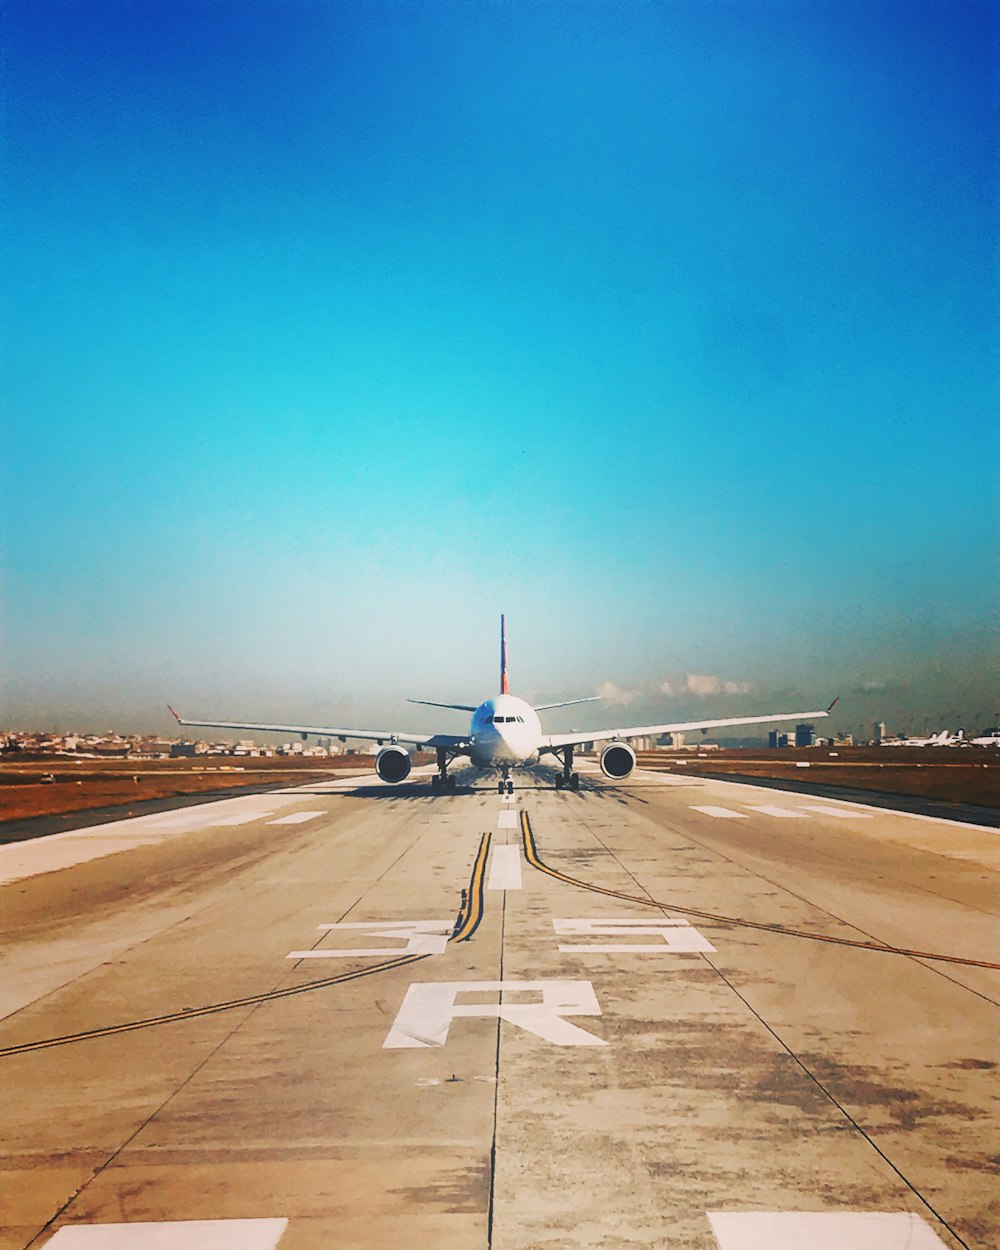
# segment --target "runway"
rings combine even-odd
[[[998,830],[723,781],[638,772],[627,785],[610,786],[587,764],[580,793],[553,791],[547,769],[519,775],[516,795],[502,799],[485,775],[461,774],[458,794],[431,798],[426,777],[394,788],[358,777],[178,809],[0,848],[4,946],[0,1075],[4,1153],[1,1250],[52,1245],[55,1250],[387,1250],[401,1246],[506,1250],[661,1247],[695,1250],[934,1250],[1000,1244],[997,1161],[1000,1156],[1000,834]]]

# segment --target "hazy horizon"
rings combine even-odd
[[[129,4],[125,2],[5,5],[3,232],[8,243],[3,317],[0,512],[3,625],[0,725],[22,728],[172,732],[167,701],[191,716],[448,730],[463,714],[407,706],[405,697],[476,702],[496,689],[498,614],[508,617],[513,691],[537,702],[605,692],[604,703],[545,715],[552,729],[819,708],[842,696],[829,727],[868,734],[875,719],[911,732],[998,723],[998,411],[996,6],[972,2],[569,4]]]

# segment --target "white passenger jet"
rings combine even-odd
[[[513,793],[512,769],[535,763],[543,755],[553,755],[562,763],[554,781],[557,789],[579,789],[580,777],[573,767],[575,747],[596,742],[607,742],[599,759],[603,775],[613,780],[624,780],[634,769],[637,755],[626,739],[694,730],[781,721],[821,718],[828,716],[837,699],[826,710],[621,727],[554,734],[543,734],[538,712],[596,700],[597,696],[535,706],[509,693],[505,618],[501,616],[500,692],[475,706],[414,700],[408,702],[472,713],[470,728],[466,734],[417,734],[385,730],[184,720],[173,708],[169,709],[181,725],[297,735],[373,741],[380,746],[375,765],[379,778],[388,783],[402,782],[411,772],[411,758],[406,746],[436,751],[438,772],[430,779],[434,793],[455,790],[455,780],[447,766],[458,758],[468,758],[474,768],[499,772],[498,793]]]

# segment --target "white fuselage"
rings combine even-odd
[[[529,762],[537,756],[542,734],[539,717],[533,708],[523,700],[510,694],[498,694],[486,700],[475,709],[471,720],[469,757],[473,765],[480,768],[505,768]]]

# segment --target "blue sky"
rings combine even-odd
[[[427,724],[400,696],[475,699],[495,685],[497,615],[509,615],[514,689],[538,698],[605,690],[639,716],[764,711],[785,697],[818,705],[843,692],[845,729],[871,720],[992,719],[997,689],[997,9],[990,3],[447,3],[5,3],[2,541],[5,645],[2,724],[166,728],[166,698],[199,716],[382,719],[402,728]]]

